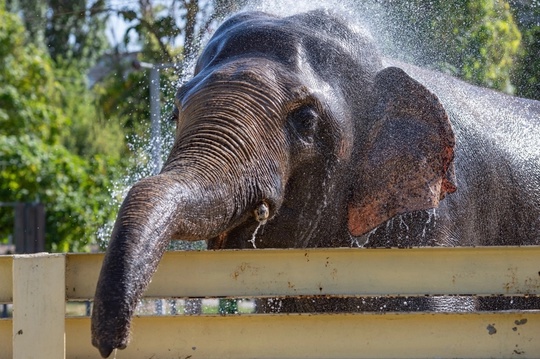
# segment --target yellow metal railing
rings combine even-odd
[[[507,311],[502,312],[446,313],[400,313],[262,314],[182,316],[140,316],[133,320],[131,342],[127,349],[116,354],[117,358],[427,358],[540,358],[540,311]],[[480,248],[352,249],[270,250],[171,252],[165,255],[145,296],[150,298],[298,296],[303,295],[329,295],[347,296],[502,295],[523,296],[540,294],[540,247],[485,247]],[[0,358],[98,358],[98,351],[90,345],[90,320],[86,317],[70,318],[65,315],[65,301],[92,299],[103,254],[38,254],[34,255],[0,256],[0,303],[13,303],[13,319],[0,319]]]

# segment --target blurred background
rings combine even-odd
[[[386,55],[451,74],[473,83],[522,97],[540,100],[540,2],[536,0],[433,0],[340,2],[276,1],[190,0],[0,0],[0,254],[15,251],[89,252],[105,249],[119,205],[132,182],[155,172],[155,161],[151,138],[160,140],[159,159],[163,161],[172,143],[173,125],[167,120],[177,86],[189,79],[196,56],[223,19],[235,12],[247,9],[262,10],[285,15],[322,6],[336,9],[368,29]],[[157,102],[159,127],[151,126],[152,99]],[[194,243],[180,248],[202,248],[204,244]],[[152,77],[152,68],[158,72],[158,78]]]

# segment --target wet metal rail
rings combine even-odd
[[[261,314],[182,316],[142,316],[134,318],[131,343],[126,350],[117,352],[117,358],[432,358],[540,358],[540,311],[503,311],[464,313],[432,313]],[[495,295],[523,296],[540,294],[540,247],[526,247],[378,249],[251,250],[235,251],[169,252],[164,257],[146,294],[148,298],[258,297],[316,295],[356,296]],[[38,254],[32,255],[0,256],[0,303],[14,303],[14,318],[0,320],[0,358],[97,358],[99,353],[90,345],[90,320],[86,317],[65,317],[65,301],[92,299],[103,254]]]

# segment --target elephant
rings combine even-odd
[[[282,18],[261,12],[244,12],[234,15],[220,25],[198,58],[192,79],[178,89],[172,118],[176,123],[175,142],[159,174],[141,180],[131,187],[120,209],[99,276],[91,320],[92,342],[106,358],[115,348],[126,348],[133,311],[171,240],[206,240],[210,249],[249,248],[378,247],[501,245],[532,245],[540,242],[540,102],[518,98],[468,84],[445,74],[383,57],[369,33],[328,10],[316,10]]]

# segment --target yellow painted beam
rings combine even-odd
[[[177,252],[166,253],[145,295],[151,297],[264,296],[295,295],[404,295],[409,296],[431,294],[491,295],[496,294],[507,295],[540,294],[540,247],[528,247],[434,248],[394,249],[321,249],[299,250],[260,250]],[[67,294],[69,299],[84,299],[93,297],[103,255],[68,255],[67,282]]]
[[[0,359],[12,359],[13,355],[12,356],[13,351],[12,344],[12,319],[0,319]]]
[[[104,256],[103,252],[95,254],[67,254],[66,259],[66,297],[71,300],[84,299],[91,299],[94,297],[96,286]]]
[[[0,258],[0,303],[11,303],[13,298],[12,297],[12,289],[13,285],[12,278],[12,264],[13,256],[9,255],[2,255]]]
[[[523,312],[522,313],[438,314],[428,313],[285,315],[199,316],[157,317],[140,317],[134,319],[132,341],[126,350],[117,352],[116,358],[192,358],[216,359],[233,358],[237,359],[250,358],[464,358],[513,357],[540,358],[540,312]],[[89,319],[85,318],[67,319],[67,358],[96,358],[97,350],[90,345]]]
[[[65,284],[65,256],[41,253],[29,255],[15,255],[13,261],[13,322],[12,326],[13,354],[13,359],[40,358],[45,359],[64,358],[64,352]]]

